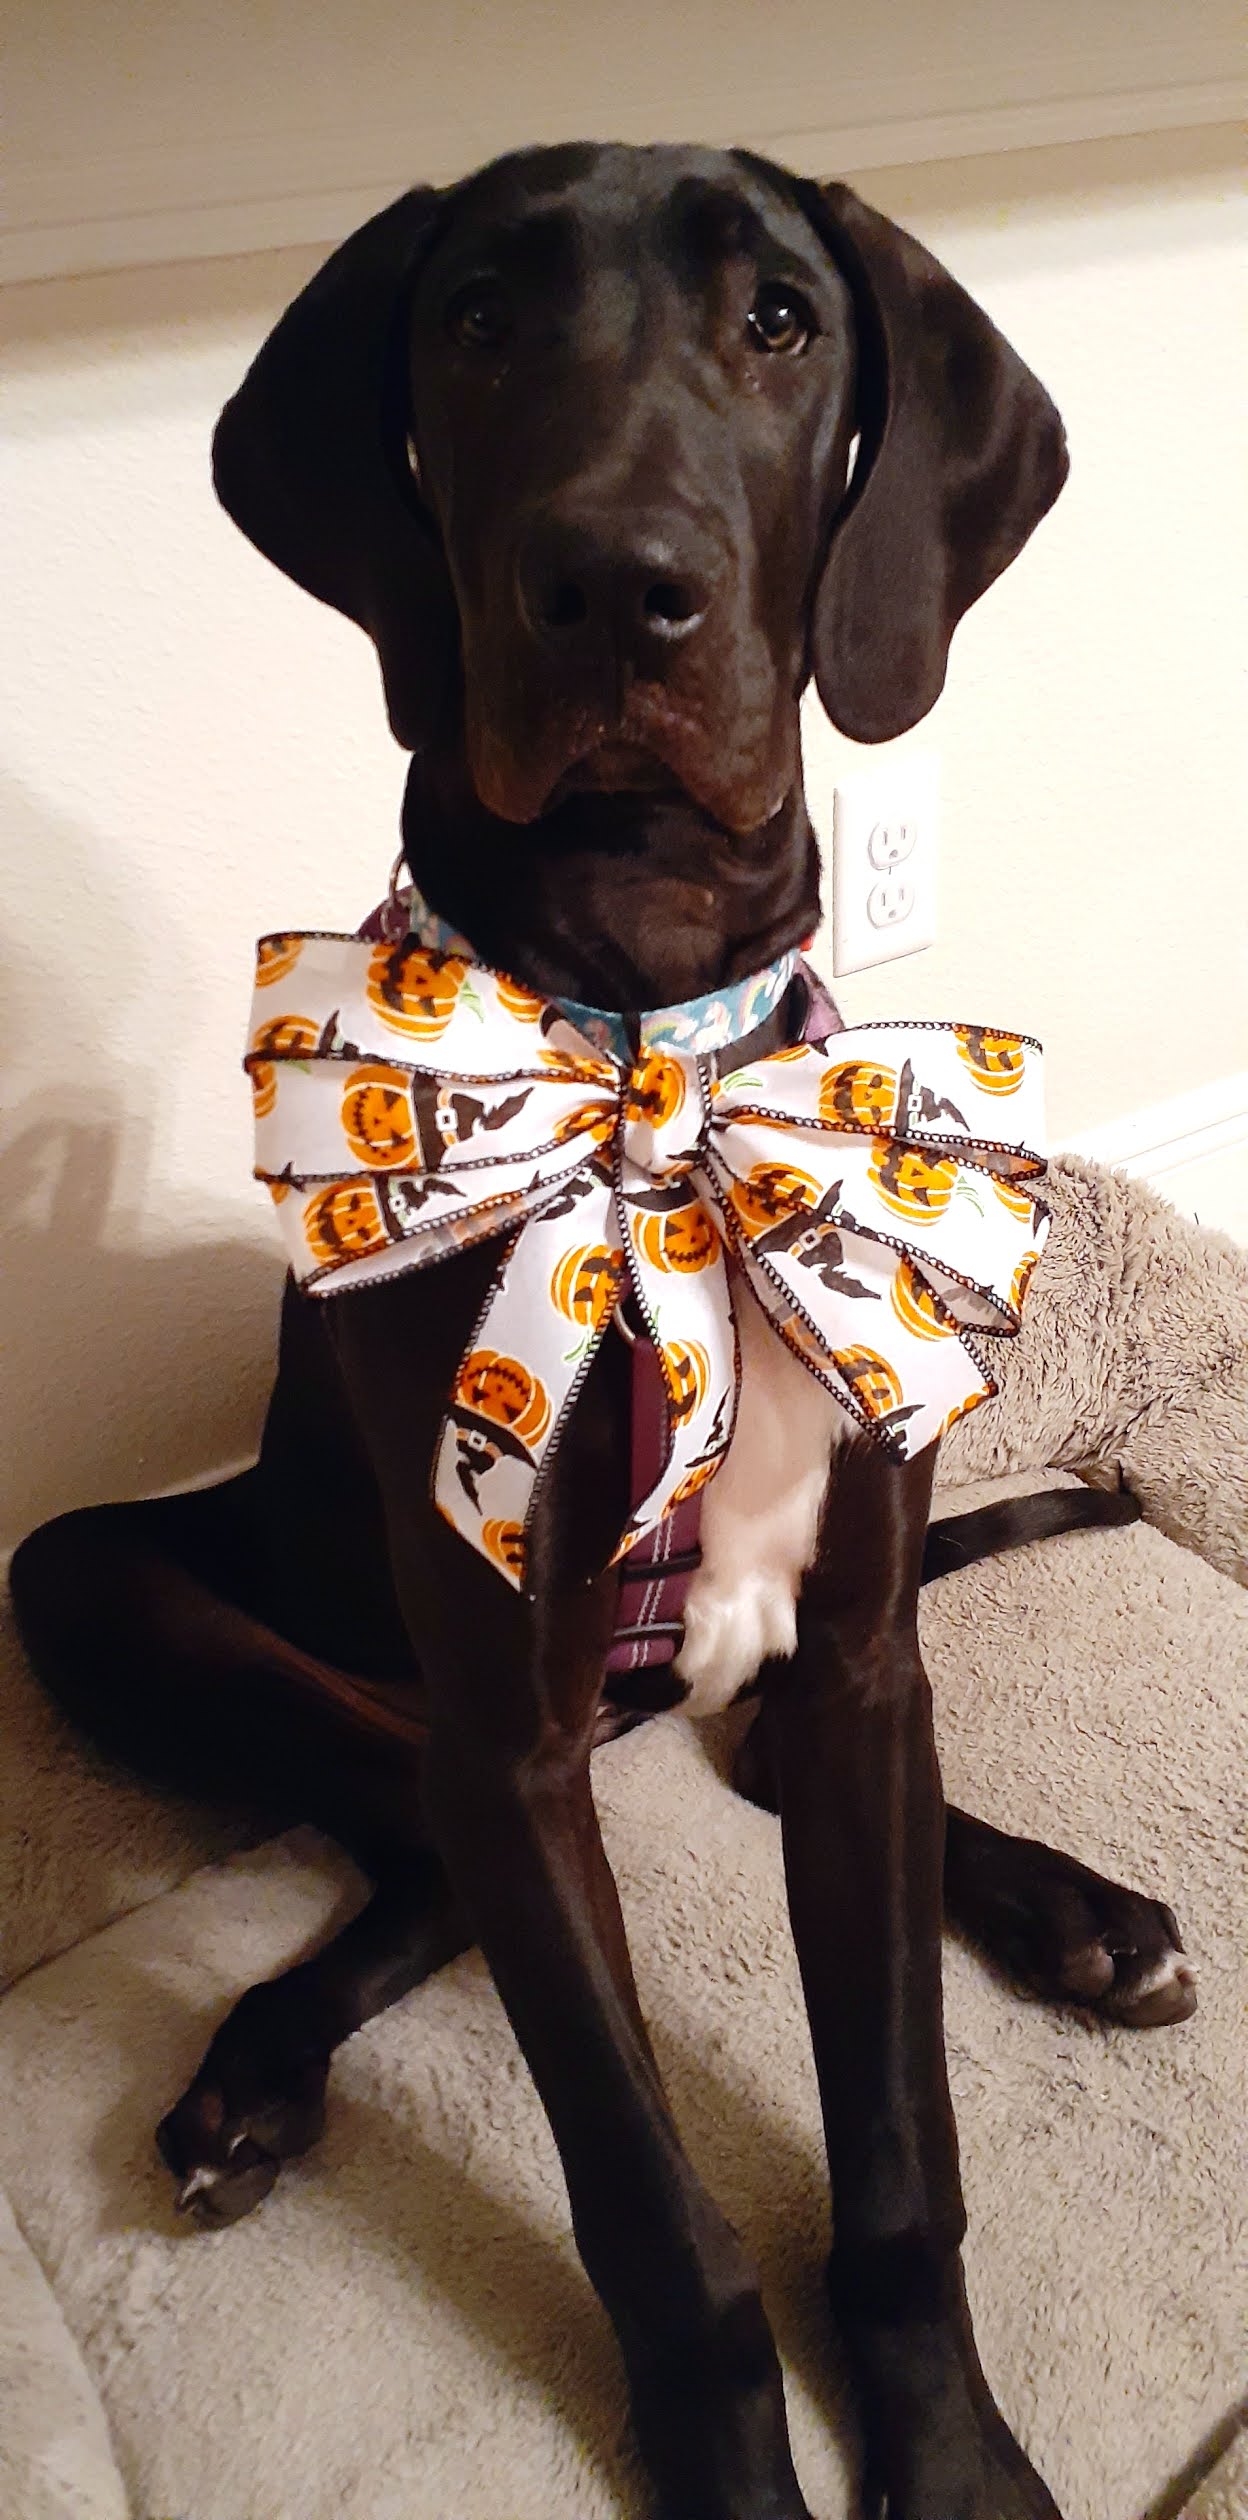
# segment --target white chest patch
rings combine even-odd
[[[673,1668],[690,1689],[684,1711],[702,1718],[725,1708],[769,1656],[791,1656],[796,1645],[796,1605],[801,1578],[813,1558],[833,1448],[855,1437],[854,1421],[825,1388],[789,1353],[754,1301],[742,1295],[737,1305],[743,1379],[736,1427],[727,1459],[705,1492],[701,1531],[702,1561],[689,1590],[682,1647]]]

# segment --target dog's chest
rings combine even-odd
[[[788,1657],[796,1648],[796,1601],[803,1574],[813,1558],[833,1449],[856,1436],[852,1421],[827,1390],[790,1354],[752,1300],[738,1303],[742,1380],[737,1424],[727,1459],[705,1492],[701,1532],[702,1562],[691,1583],[685,1614],[685,1635],[674,1670],[690,1688],[685,1711],[705,1717],[728,1705],[769,1656]]]

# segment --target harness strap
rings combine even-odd
[[[701,1562],[700,1531],[704,1491],[698,1492],[673,1510],[657,1528],[643,1535],[620,1562],[615,1631],[606,1666],[609,1674],[658,1667],[674,1662],[683,1638],[685,1608],[692,1579]],[[666,1405],[661,1373],[654,1350],[646,1339],[637,1336],[631,1343],[632,1371],[630,1506],[635,1506],[650,1493],[666,1455]],[[838,1010],[811,967],[803,962],[800,973],[806,992],[806,1013],[800,1038],[817,1043],[846,1028]],[[748,1042],[723,1055],[737,1066],[748,1057]]]

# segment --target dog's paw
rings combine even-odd
[[[1126,2026],[1153,2027],[1184,2021],[1197,2009],[1196,1970],[1184,1953],[1176,1919],[1169,1906],[1105,1879],[1070,1856],[1035,1842],[990,1834],[973,1842],[972,1859],[958,1870],[949,1902],[954,1921],[1016,1982],[1041,2000],[1084,2008]]]
[[[1047,2000],[1078,2004],[1124,2026],[1155,2027],[1186,2021],[1197,2008],[1196,1969],[1183,1952],[1177,1921],[1168,1906],[1102,1879],[1072,1863],[1068,1876],[1056,1871],[1036,1885],[1036,1907],[1019,1939],[1018,1973],[1031,1990]]]
[[[203,2228],[214,2229],[241,2219],[263,2201],[277,2180],[282,2162],[307,2152],[323,2133],[329,2054],[292,2053],[281,2037],[274,2009],[255,2002],[270,1991],[262,1987],[243,2000],[218,2033],[191,2085],[158,2126],[155,2143],[179,2184],[175,2207]]]
[[[864,2520],[1062,2520],[1055,2500],[1001,2415],[986,2384],[967,2328],[926,2319],[883,2323],[843,2318],[843,2330],[857,2384],[865,2454],[861,2503]]]

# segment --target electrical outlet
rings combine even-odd
[[[832,870],[833,973],[842,976],[920,951],[936,941],[937,757],[933,751],[912,751],[874,769],[846,774],[834,790]]]

